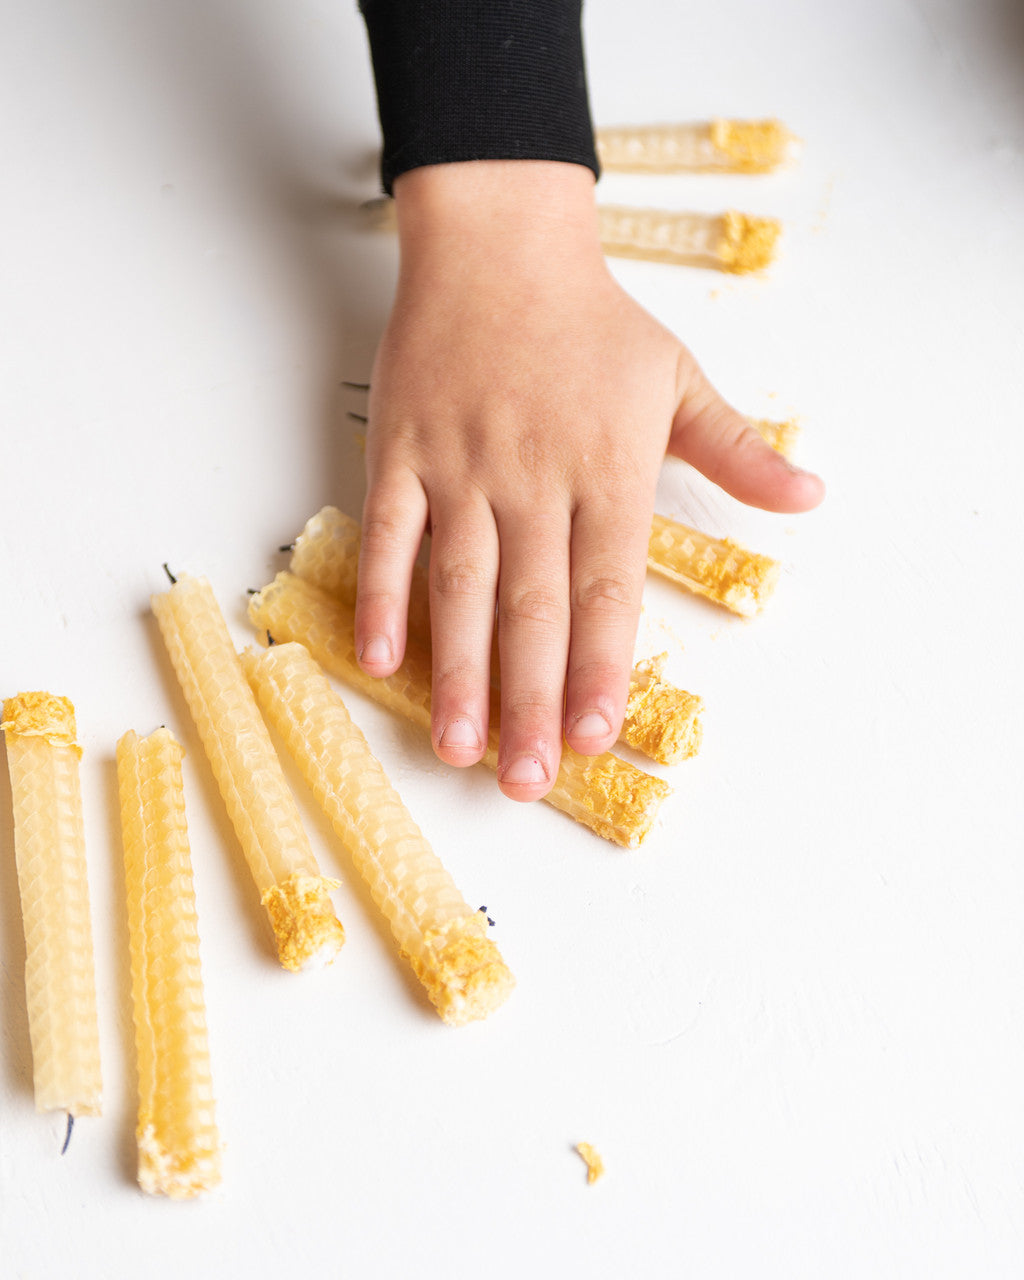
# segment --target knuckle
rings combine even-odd
[[[465,598],[477,599],[486,595],[493,590],[489,576],[481,565],[472,561],[454,561],[433,566],[432,577],[432,588],[439,597],[446,600]]]
[[[502,595],[499,604],[499,623],[510,624],[532,624],[552,628],[565,623],[566,609],[564,602],[550,589],[538,587],[528,587],[511,590]]]
[[[577,692],[584,690],[585,700],[590,701],[601,695],[610,694],[618,695],[628,684],[628,664],[617,663],[609,656],[593,658],[574,664],[569,673],[569,682]]]
[[[630,578],[624,574],[609,573],[605,574],[586,574],[578,576],[573,583],[571,594],[573,611],[584,614],[623,613],[634,606],[637,590]]]
[[[553,445],[551,433],[538,429],[520,429],[515,438],[515,450],[518,464],[527,474],[535,475],[550,469],[552,463],[557,457],[557,451]]]
[[[435,704],[441,701],[463,705],[477,702],[487,689],[489,673],[475,664],[472,660],[448,663],[433,670],[431,678],[432,696]]]
[[[557,701],[548,691],[527,689],[517,691],[506,696],[502,708],[502,718],[506,728],[514,724],[518,733],[540,732],[556,719],[559,713]]]
[[[362,551],[364,555],[392,555],[400,550],[403,542],[403,527],[397,519],[391,518],[386,514],[368,510],[364,516],[361,535]]]
[[[743,419],[738,415],[726,410],[718,422],[718,437],[721,447],[725,450],[743,453],[758,449],[762,441],[757,432]]]
[[[357,598],[357,603],[360,614],[364,621],[372,615],[386,614],[393,608],[397,606],[400,598],[395,592],[385,589],[373,589],[363,584],[358,587]]]

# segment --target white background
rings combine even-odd
[[[766,613],[749,624],[650,581],[639,649],[670,651],[670,676],[706,699],[704,751],[669,775],[676,791],[640,852],[608,846],[550,808],[504,801],[488,774],[448,772],[411,733],[355,695],[348,702],[416,817],[470,901],[486,904],[519,988],[487,1024],[444,1028],[405,971],[340,850],[300,793],[323,870],[345,878],[336,900],[349,940],[331,971],[298,977],[277,967],[260,908],[147,609],[164,563],[211,578],[240,646],[249,640],[244,594],[284,565],[277,551],[325,501],[358,513],[363,487],[350,380],[366,380],[394,281],[395,243],[365,230],[353,208],[376,192],[377,125],[365,38],[354,0],[3,0],[0,49],[0,693],[43,687],[72,696],[79,713],[105,1082],[105,1116],[80,1122],[62,1159],[63,1116],[34,1113],[7,773],[0,768],[0,1270],[4,1276],[418,1276],[1001,1277],[1024,1275],[1021,568],[1024,371],[1024,23],[1015,0],[589,1],[586,20],[593,112],[600,123],[777,114],[806,140],[801,165],[771,178],[605,178],[605,200],[780,215],[785,254],[763,280],[620,262],[617,277],[687,342],[726,395],[747,414],[802,419],[801,460],[828,478],[826,505],[804,518],[750,513],[666,466],[660,508],[783,559],[785,575]],[[117,737],[166,723],[183,737],[214,1076],[226,1154],[222,1191],[193,1205],[144,1198],[135,1186],[134,1063],[113,755]],[[596,1144],[609,1172],[591,1188],[573,1144]]]

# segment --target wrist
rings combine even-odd
[[[497,268],[504,262],[567,260],[603,264],[597,221],[594,174],[580,164],[541,160],[481,160],[424,166],[408,171],[396,180],[394,189],[403,272],[440,257],[470,262],[480,257]]]

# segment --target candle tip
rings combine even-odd
[[[176,584],[177,580],[175,576],[170,570],[167,562],[164,562],[162,566],[172,585]]]
[[[74,1125],[74,1115],[68,1111],[66,1133],[63,1145],[60,1154],[63,1156],[68,1149],[71,1138]]]
[[[295,547],[294,543],[279,545],[278,551],[281,553],[290,553],[294,551]]]

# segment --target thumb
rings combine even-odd
[[[817,506],[824,496],[824,484],[818,476],[796,467],[770,446],[740,414],[724,401],[694,363],[689,370],[672,426],[667,453],[685,460],[731,495],[747,505],[775,512],[802,512]]]

